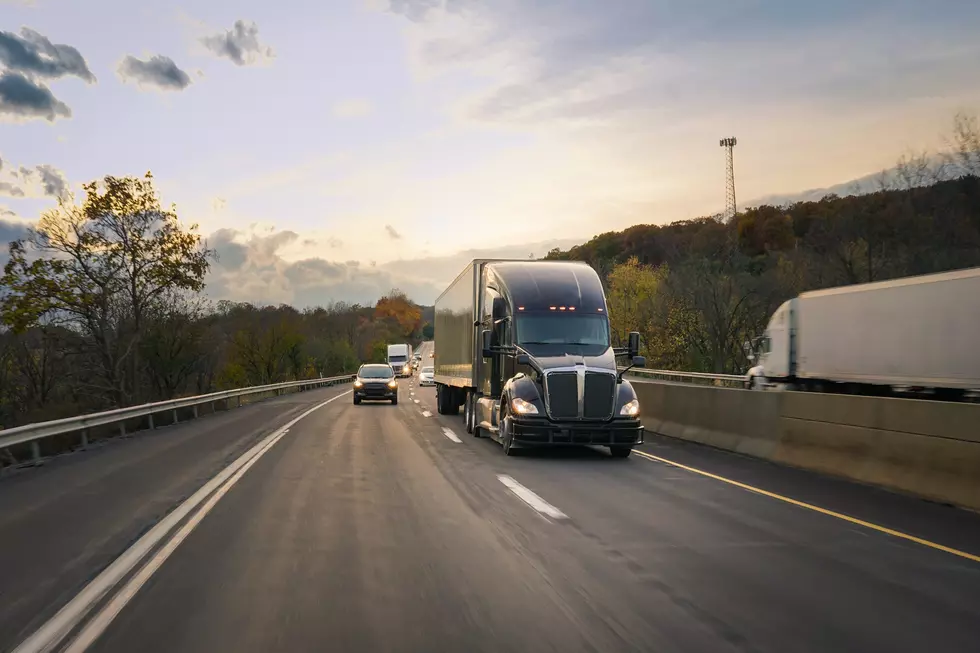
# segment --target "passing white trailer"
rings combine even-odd
[[[388,344],[387,363],[392,367],[395,372],[396,376],[403,377],[411,375],[411,366],[412,348],[410,344]]]
[[[965,392],[980,390],[980,267],[962,270],[807,292],[780,305],[757,345],[757,364],[747,373],[747,385],[758,388],[769,387],[876,394],[893,389],[929,391],[940,397],[959,398]]]

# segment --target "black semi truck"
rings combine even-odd
[[[471,262],[435,302],[434,363],[438,413],[451,415],[463,408],[466,431],[478,437],[488,436],[501,444],[507,456],[521,446],[606,445],[614,457],[628,457],[634,445],[644,442],[637,398],[632,386],[617,369],[616,356],[629,356],[628,367],[646,365],[639,353],[639,333],[630,333],[628,348],[612,348],[605,297],[599,277],[588,264],[577,262],[480,259]]]

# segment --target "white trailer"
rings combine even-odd
[[[410,344],[388,344],[387,362],[393,369],[398,377],[410,376],[411,372],[411,366],[412,348]]]
[[[980,390],[980,267],[962,270],[807,292],[779,306],[757,346],[757,364],[746,374],[749,387],[778,387],[824,391],[846,391],[861,394],[878,394],[892,390],[933,391],[936,395],[957,398],[965,391]]]

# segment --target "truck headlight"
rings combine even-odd
[[[355,388],[360,388],[363,386],[363,382],[358,379],[354,381],[353,386]]]
[[[388,387],[394,389],[398,387],[398,384],[396,380],[391,380],[388,384],[387,383]]]
[[[625,416],[636,417],[639,413],[639,403],[637,399],[634,399],[624,404],[620,411],[620,415]]]
[[[515,398],[511,400],[511,407],[514,412],[522,415],[537,414],[538,412],[537,408],[531,403],[520,398]]]

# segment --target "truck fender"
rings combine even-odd
[[[627,380],[623,378],[623,382],[617,385],[617,392],[614,410],[614,416],[618,416],[621,409],[625,404],[637,398],[636,392],[631,383]],[[642,404],[640,407],[641,415],[643,410]]]

